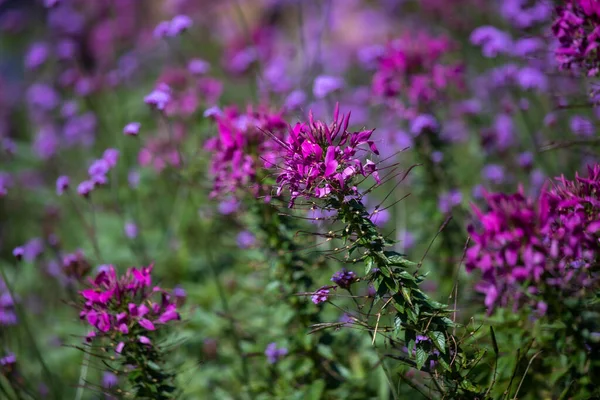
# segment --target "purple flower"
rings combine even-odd
[[[328,287],[329,286],[324,286],[320,288],[311,296],[312,303],[317,304],[317,305],[324,302],[328,300],[328,298],[330,291]]]
[[[219,213],[224,214],[222,215],[227,215],[231,214],[235,212],[239,209],[240,203],[235,198],[231,197],[230,197],[223,200],[219,203],[218,208]]]
[[[126,125],[123,130],[123,134],[131,136],[137,136],[142,125],[138,122],[131,122]]]
[[[337,272],[332,276],[331,280],[340,287],[344,289],[348,289],[358,279],[356,275],[353,271],[349,271],[344,268]],[[314,301],[314,295],[313,297],[313,303]],[[315,304],[319,304],[316,301]]]
[[[193,59],[188,62],[188,71],[193,74],[196,75],[202,75],[207,74],[210,70],[210,64],[204,60],[197,58]]]
[[[173,18],[170,23],[167,33],[168,36],[173,37],[177,36],[186,31],[192,26],[192,22],[191,18],[185,15],[178,15]]]
[[[316,78],[314,82],[313,89],[313,93],[316,98],[319,99],[325,98],[327,95],[343,88],[345,84],[343,78],[333,76],[321,75]]]
[[[451,191],[440,195],[438,202],[438,208],[441,212],[445,214],[450,212],[454,207],[460,205],[462,201],[462,194],[457,190],[453,190]]]
[[[118,160],[119,154],[119,150],[111,148],[109,148],[104,151],[102,159],[106,161],[108,164],[109,168],[112,168],[116,166]]]
[[[130,170],[128,174],[128,183],[130,188],[137,188],[140,182],[140,174],[138,171],[134,170]]]
[[[99,175],[105,175],[109,171],[110,167],[107,161],[103,159],[98,159],[100,160],[95,160],[89,168],[88,171],[89,176],[92,177]]]
[[[429,130],[434,132],[438,130],[439,126],[434,116],[427,114],[421,114],[414,119],[411,123],[410,130],[412,135],[416,137],[423,133],[424,131]]]
[[[78,186],[77,191],[80,196],[87,197],[93,190],[95,186],[94,182],[90,180],[86,180],[81,182]]]
[[[527,169],[531,169],[533,166],[534,158],[532,153],[530,152],[524,152],[520,154],[519,153],[518,162],[519,166],[522,168]]]
[[[513,42],[510,35],[492,26],[483,26],[476,29],[471,33],[470,40],[472,44],[482,46],[482,52],[485,57],[490,58],[494,58],[500,54],[510,54],[513,48]]]
[[[69,184],[70,182],[69,177],[64,175],[57,178],[56,185],[56,191],[57,195],[61,195],[69,188]]]
[[[213,119],[217,125],[218,136],[209,139],[204,147],[213,154],[210,165],[210,174],[213,179],[213,189],[210,194],[211,198],[231,195],[239,190],[250,191],[257,197],[269,194],[271,189],[263,183],[260,172],[262,168],[273,166],[277,161],[279,154],[282,150],[278,142],[282,141],[288,128],[288,124],[282,117],[281,113],[273,113],[264,108],[254,109],[249,108],[246,112],[241,113],[234,107],[227,107],[219,115],[215,115]]]
[[[349,123],[349,115],[340,117],[337,105],[334,114],[334,122],[328,125],[321,121],[316,121],[310,112],[308,123],[299,123],[290,129],[289,136],[286,142],[279,140],[279,144],[283,147],[283,166],[278,166],[279,172],[277,179],[278,186],[277,191],[278,195],[287,187],[291,195],[289,207],[293,207],[295,200],[301,196],[307,198],[324,198],[334,192],[341,192],[349,196],[353,191],[353,179],[360,176],[364,177],[373,176],[376,182],[380,183],[379,177],[375,163],[367,159],[365,164],[357,157],[358,150],[366,150],[378,155],[379,151],[371,137],[373,130],[366,130],[352,133],[347,130]],[[359,149],[359,146],[365,146],[369,149]]]
[[[284,347],[278,348],[275,342],[269,344],[266,348],[264,353],[267,358],[268,364],[274,364],[276,363],[288,354],[288,349]]]
[[[588,119],[581,116],[577,115],[572,117],[570,121],[570,127],[574,134],[578,136],[589,137],[593,136],[595,132],[595,128],[592,122]]]
[[[24,251],[23,247],[17,247],[12,251],[13,255],[17,260],[21,260],[23,257],[25,253],[25,249]]]
[[[118,377],[114,373],[108,372],[103,372],[102,384],[104,388],[109,388],[116,387],[118,384]]]
[[[548,86],[548,83],[546,75],[538,69],[530,67],[525,67],[520,69],[516,77],[519,85],[522,88],[526,90],[535,89],[543,92],[547,90]]]
[[[305,103],[306,99],[306,95],[304,91],[300,90],[294,90],[287,96],[284,102],[285,108],[288,110],[294,110],[299,108]]]
[[[375,209],[369,213],[371,213],[371,220],[376,226],[380,227],[384,227],[390,219],[390,213],[388,209]]]
[[[256,238],[251,232],[247,231],[243,231],[238,233],[237,238],[237,244],[239,248],[243,249],[247,249],[251,247],[255,244],[256,240]]]
[[[47,60],[49,53],[48,44],[39,42],[31,45],[26,55],[25,60],[25,67],[31,70],[35,69],[39,67]]]
[[[171,100],[171,91],[169,87],[165,85],[162,85],[155,89],[149,94],[144,98],[144,102],[150,106],[160,111],[163,111],[167,105]]]
[[[153,36],[157,39],[161,39],[167,37],[170,27],[170,21],[162,21],[158,23],[153,32]]]
[[[57,93],[53,88],[48,85],[40,83],[34,83],[27,91],[27,100],[30,105],[34,107],[38,107],[43,110],[49,111],[57,107],[59,103],[59,97]]]
[[[132,239],[136,238],[138,234],[138,229],[136,224],[132,222],[128,222],[125,224],[124,231],[127,238]]]
[[[495,164],[489,164],[484,167],[481,173],[485,179],[486,179],[497,185],[501,184],[504,180],[504,169],[501,165]]]

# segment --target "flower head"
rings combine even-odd
[[[56,182],[56,191],[57,195],[62,195],[69,187],[69,177],[63,175],[58,178]]]
[[[249,190],[256,196],[269,193],[269,188],[262,185],[264,174],[260,172],[263,167],[271,167],[275,164],[277,156],[281,149],[272,138],[282,140],[288,125],[282,117],[281,113],[272,113],[263,108],[255,109],[250,108],[244,113],[239,112],[235,107],[224,109],[221,113],[213,115],[218,131],[218,136],[208,140],[204,148],[213,153],[210,169],[213,181],[213,189],[210,195],[214,197],[229,195],[240,189]]]
[[[319,304],[327,301],[330,291],[328,286],[324,286],[320,288],[312,295],[311,299],[314,304]]]
[[[556,7],[556,18],[552,26],[552,30],[559,43],[556,53],[556,59],[562,69],[578,68],[589,76],[596,76],[600,71],[600,54],[597,49],[600,44],[600,2],[586,0],[565,0],[562,5]]]
[[[264,353],[267,358],[267,359],[270,364],[274,364],[284,357],[288,354],[288,349],[284,347],[278,348],[276,343],[274,342],[269,344],[266,348]]]
[[[297,123],[290,131],[286,142],[280,142],[284,150],[283,158],[284,166],[280,168],[280,172],[277,178],[278,190],[278,195],[287,187],[291,193],[290,208],[298,197],[313,198],[323,198],[334,193],[340,194],[352,191],[353,180],[358,176],[366,177],[371,176],[379,183],[379,179],[376,164],[368,159],[364,163],[358,155],[359,150],[366,150],[359,147],[366,144],[368,151],[378,155],[379,153],[371,137],[373,130],[367,130],[355,132],[348,131],[350,114],[339,116],[339,109],[337,105],[334,114],[334,121],[328,125],[321,121],[315,121],[311,112],[308,123]]]
[[[175,299],[159,287],[153,287],[151,278],[152,266],[139,268],[131,268],[120,278],[112,265],[98,273],[95,279],[89,281],[91,287],[80,292],[84,305],[79,318],[86,320],[91,326],[94,332],[93,337],[101,337],[109,335],[114,340],[120,342],[139,337],[139,342],[150,345],[151,341],[147,336],[151,335],[159,326],[180,318],[179,314],[176,309]],[[155,300],[158,295],[159,299]]]
[[[356,275],[353,271],[349,271],[345,269],[342,269],[334,274],[331,279],[335,284],[344,289],[348,289],[358,279]]]
[[[599,281],[600,276],[589,269],[600,254],[600,244],[598,240],[600,229],[600,200],[597,193],[600,188],[600,165],[589,167],[588,178],[577,174],[574,180],[559,177],[554,186],[544,190],[536,201],[525,196],[522,190],[510,195],[500,193],[484,195],[488,208],[487,213],[475,208],[479,228],[469,227],[474,245],[466,252],[466,271],[480,270],[482,278],[476,289],[485,294],[485,303],[491,312],[495,306],[505,306],[511,302],[515,307],[529,300],[553,302],[558,298],[580,295]]]

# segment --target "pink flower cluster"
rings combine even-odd
[[[328,125],[321,121],[315,121],[311,111],[308,123],[299,123],[290,129],[289,135],[286,141],[280,143],[284,148],[284,164],[277,179],[278,188],[277,195],[281,194],[284,188],[288,187],[291,194],[290,207],[294,204],[295,199],[301,196],[307,198],[324,198],[334,191],[343,196],[352,190],[353,179],[358,176],[367,177],[372,175],[376,181],[380,182],[376,164],[368,159],[363,163],[357,153],[361,150],[379,155],[379,153],[371,137],[373,130],[366,130],[355,132],[348,132],[350,114],[340,116],[338,106],[336,106],[332,123]],[[367,145],[369,150],[358,148],[363,145]]]
[[[444,57],[453,49],[450,40],[444,37],[434,37],[422,32],[414,36],[407,35],[389,43],[383,53],[378,60],[378,66],[372,82],[373,91],[378,97],[391,98],[401,95],[405,95],[412,106],[416,107],[422,104],[428,104],[439,99],[446,90],[452,85],[462,89],[463,74],[462,66],[455,64],[444,64]]]
[[[281,148],[273,138],[283,140],[288,127],[287,123],[279,112],[273,113],[262,107],[255,109],[250,107],[244,112],[240,112],[234,107],[230,107],[221,112],[217,112],[213,115],[218,131],[218,136],[209,139],[205,145],[205,149],[213,153],[210,167],[210,171],[213,181],[212,197],[230,194],[238,189],[251,190],[255,196],[266,193],[268,189],[262,187],[261,178],[258,173],[261,164],[267,168],[272,167],[275,163]]]
[[[485,304],[491,312],[497,305],[502,307],[512,303],[515,308],[533,299],[541,313],[546,311],[546,302],[558,296],[575,296],[600,281],[596,265],[600,252],[599,234],[600,225],[600,164],[589,168],[589,177],[585,178],[577,175],[573,182],[561,176],[554,187],[544,191],[536,201],[526,197],[521,190],[514,194],[484,194],[489,211],[483,212],[474,206],[475,213],[479,221],[479,229],[469,228],[474,245],[467,251],[466,262],[467,271],[480,270],[483,278],[476,290],[485,294]]]
[[[117,353],[121,353],[128,341],[139,342],[146,345],[151,345],[150,334],[157,329],[157,325],[164,325],[171,321],[180,319],[175,298],[157,286],[152,287],[151,271],[152,266],[128,269],[124,276],[118,277],[113,266],[109,266],[100,272],[94,280],[90,280],[91,288],[79,292],[84,300],[83,309],[80,313],[80,318],[86,320],[94,329],[86,336],[89,341],[98,336],[106,336],[110,335],[112,339],[118,338],[118,343],[115,349]],[[160,296],[160,301],[154,301],[156,296]]]
[[[553,32],[559,42],[559,46],[556,51],[556,58],[561,68],[570,69],[575,66],[579,68],[589,76],[596,76],[600,70],[600,56],[597,49],[600,44],[600,3],[594,0],[568,0],[556,8],[557,16],[552,27]]]

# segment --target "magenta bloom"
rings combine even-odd
[[[298,197],[313,198],[323,198],[332,193],[348,192],[351,188],[355,177],[361,176],[365,177],[372,176],[379,184],[379,178],[375,162],[368,159],[363,163],[358,155],[359,150],[380,154],[371,138],[373,130],[354,132],[348,132],[350,114],[340,116],[337,105],[334,114],[334,121],[328,125],[321,121],[315,121],[311,111],[308,123],[299,123],[290,129],[289,136],[286,142],[279,142],[284,149],[283,162],[277,181],[278,186],[277,195],[281,194],[284,188],[288,188],[291,194],[290,208]],[[365,144],[367,149],[359,148]]]
[[[83,309],[80,314],[80,318],[86,320],[93,328],[93,334],[87,336],[91,339],[99,337],[110,336],[112,340],[123,343],[138,337],[141,343],[151,345],[151,340],[146,336],[151,336],[154,331],[158,330],[158,326],[166,324],[171,321],[180,319],[176,304],[177,299],[158,287],[153,287],[151,278],[152,266],[139,268],[129,268],[124,276],[118,277],[114,267],[110,266],[101,271],[94,280],[90,280],[91,287],[80,292],[84,302]],[[126,345],[119,345],[116,349],[118,353],[122,352]]]
[[[451,41],[444,37],[434,37],[422,32],[413,36],[405,36],[391,42],[387,46],[384,52],[378,59],[377,71],[373,77],[372,86],[374,93],[381,98],[392,98],[401,95],[406,96],[413,107],[439,100],[450,87],[455,87],[459,89],[463,88],[463,78],[462,67],[457,64],[444,64],[444,58],[452,49]]]
[[[485,294],[485,303],[490,312],[497,306],[505,306],[511,303],[516,307],[533,299],[539,301],[580,295],[599,282],[600,276],[590,269],[600,255],[598,236],[600,229],[600,202],[597,194],[600,189],[600,164],[589,168],[589,176],[585,178],[577,175],[572,182],[561,176],[553,187],[544,191],[536,201],[525,197],[522,190],[514,194],[484,194],[488,209],[487,213],[475,208],[479,228],[469,227],[474,246],[467,251],[466,260],[467,272],[478,268],[482,278],[476,289]]]
[[[562,69],[570,69],[577,66],[589,76],[596,76],[600,70],[600,54],[597,49],[600,44],[600,2],[587,0],[565,0],[562,5],[556,7],[556,18],[552,26],[552,30],[560,44],[556,51],[556,59]]]
[[[236,109],[232,107],[212,116],[217,123],[218,136],[210,139],[206,142],[205,149],[213,153],[210,167],[210,171],[213,181],[212,197],[230,195],[240,189],[249,190],[255,195],[267,194],[270,189],[262,184],[265,174],[260,172],[263,167],[272,167],[275,163],[281,148],[272,138],[282,139],[288,126],[279,113],[271,113],[261,108],[254,110],[250,107],[245,113],[241,113]]]

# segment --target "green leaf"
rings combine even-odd
[[[437,360],[442,367],[447,371],[451,371],[451,368],[449,364],[446,359],[447,356],[445,355],[443,356],[438,358]]]
[[[370,272],[374,264],[374,261],[372,257],[367,257],[365,260],[366,267],[365,268],[365,275],[368,275]]]
[[[326,385],[324,380],[318,380],[313,383],[308,391],[307,391],[305,399],[312,400],[317,400],[322,398],[324,390]]]
[[[495,355],[498,356],[499,352],[499,350],[495,334],[494,330],[492,326],[490,326],[490,331],[493,347]]]
[[[416,366],[418,370],[421,370],[426,361],[428,357],[428,356],[427,352],[419,345],[417,345],[416,354]]]
[[[445,354],[445,336],[443,332],[437,331],[433,331],[435,332],[429,332],[427,336],[431,339],[434,344],[441,352]]]
[[[460,384],[460,387],[464,390],[468,391],[469,392],[475,393],[479,392],[479,388],[471,383],[468,379],[464,379]]]
[[[402,328],[402,323],[401,314],[399,313],[397,313],[394,319],[394,332],[397,336],[398,335]]]
[[[415,324],[417,323],[418,317],[414,310],[410,309],[412,308],[407,308],[406,311],[409,321],[410,321]]]
[[[394,265],[399,266],[406,268],[411,267],[417,265],[417,263],[415,263],[405,258],[405,255],[392,251],[385,251],[384,254],[388,260],[388,264],[390,265]]]
[[[408,288],[403,286],[401,289],[401,293],[404,299],[412,306],[413,306],[413,304],[411,298],[411,289]]]

